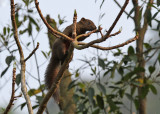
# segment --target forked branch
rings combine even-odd
[[[15,9],[14,0],[10,0],[11,10],[11,18],[13,29],[14,34],[14,38],[16,42],[16,46],[17,45],[20,56],[21,70],[21,89],[25,98],[27,105],[29,114],[33,114],[33,112],[31,102],[28,94],[27,91],[26,83],[25,78],[25,64],[23,51],[21,45],[19,41],[18,35],[17,24],[16,26],[15,15]]]
[[[102,50],[110,50],[114,49],[125,46],[126,45],[138,39],[139,35],[136,35],[135,37],[121,44],[109,47],[104,47],[96,45],[92,45],[89,47],[91,47]],[[78,45],[86,45],[86,43],[80,42],[78,42]]]

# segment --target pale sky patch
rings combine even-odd
[[[3,7],[7,6],[8,0],[0,0],[0,7]]]

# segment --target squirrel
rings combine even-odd
[[[66,57],[68,52],[67,52],[70,45],[70,41],[67,40],[62,37],[61,38],[57,38],[54,42],[52,48],[52,53],[51,58],[45,72],[45,87],[46,85],[47,89],[50,89],[51,87],[53,82],[54,82],[57,75],[60,69],[60,68],[64,61]],[[89,19],[81,18],[81,19],[78,23],[77,21],[76,27],[76,31],[77,35],[83,34],[87,32],[87,31],[91,31],[96,29],[96,27],[94,23],[90,20]],[[70,25],[64,29],[63,34],[68,35],[66,36],[72,37],[73,24]],[[55,93],[53,95],[54,98],[57,103],[59,103],[59,89],[57,89]],[[78,41],[82,41],[86,39],[88,37],[82,37],[78,39]]]

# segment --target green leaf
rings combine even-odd
[[[132,95],[131,95],[127,93],[125,94],[126,96],[130,101],[134,99],[133,98]]]
[[[8,33],[10,33],[10,28],[8,26],[7,29]]]
[[[25,45],[27,45],[27,47],[32,43],[30,42],[29,42]]]
[[[106,90],[104,86],[105,85],[103,85],[100,83],[96,83],[98,89],[105,95],[106,94]]]
[[[88,94],[89,100],[92,105],[93,106],[94,106],[93,97],[95,93],[93,88],[90,87],[88,90]]]
[[[141,88],[141,92],[142,90],[141,94],[142,92],[141,97],[144,98],[148,95],[149,90],[149,86],[145,85],[147,86]]]
[[[18,86],[21,82],[21,74],[17,74],[16,76],[16,80],[15,81]]]
[[[124,81],[130,80],[132,77],[134,75],[140,72],[144,72],[146,70],[142,67],[136,67],[134,70],[126,74],[123,78]]]
[[[95,93],[93,88],[90,87],[88,90],[88,97],[92,99],[93,99],[94,93]]]
[[[131,89],[131,95],[134,95],[136,88],[134,85]]]
[[[20,29],[19,34],[21,34],[21,35],[27,32],[28,31],[28,27],[27,29],[21,30]]]
[[[33,13],[33,10],[32,9],[28,9],[28,13]]]
[[[75,85],[76,86],[75,82],[78,80],[73,80],[68,86],[68,90],[72,89]]]
[[[79,69],[77,69],[75,75],[76,78],[79,77],[80,73],[79,74]]]
[[[117,63],[114,63],[114,65],[111,71],[111,78],[114,78],[116,69],[117,67]]]
[[[101,9],[105,0],[102,0],[102,2],[100,6],[100,10]]]
[[[123,98],[125,91],[125,89],[120,89],[119,92],[120,97]]]
[[[47,56],[45,52],[43,51],[41,51],[45,58],[47,58]]]
[[[28,91],[28,95],[31,96],[35,95],[35,91],[34,93],[35,89],[31,89]]]
[[[40,28],[36,21],[30,16],[29,17],[30,22],[34,24],[36,27],[37,31],[41,30],[40,29]]]
[[[99,58],[98,59],[98,64],[104,71],[105,67],[105,63],[103,59]]]
[[[133,12],[134,12],[135,8],[134,6],[129,13],[127,17],[127,20]]]
[[[138,111],[140,104],[138,99],[135,99],[134,102],[135,106]]]
[[[35,105],[31,108],[35,109],[39,107],[39,105]]]
[[[7,65],[9,66],[10,64],[15,58],[14,56],[7,56],[6,60],[5,60]]]
[[[142,15],[143,9],[143,7],[141,7],[139,13],[138,21],[141,22]]]
[[[149,66],[149,68],[148,68],[151,75],[155,70],[155,67],[153,66]]]
[[[101,109],[97,109],[93,111],[92,114],[99,114],[100,110]]]
[[[28,31],[29,37],[32,33],[32,26],[31,22],[29,22],[28,27]]]
[[[41,96],[36,96],[36,100],[37,99],[40,104],[43,99],[43,97]]]
[[[29,4],[29,0],[22,0],[25,4],[27,7]]]
[[[132,46],[129,46],[128,51],[128,55],[134,55],[135,54],[134,49]]]
[[[77,15],[77,12],[75,8],[74,13],[74,15]]]
[[[78,107],[78,108],[82,113],[84,108],[85,108],[84,104],[80,104]]]
[[[111,109],[110,111],[114,111],[118,108],[114,102],[113,103],[112,97],[108,97],[107,99],[107,103],[108,102]]]
[[[124,73],[123,66],[122,68],[121,66],[118,70],[118,71],[122,76]]]
[[[83,89],[84,87],[85,89],[85,84],[83,83],[78,83],[78,86]]]
[[[152,20],[155,19],[155,18],[158,14],[160,12],[157,12],[153,15]]]
[[[104,109],[104,103],[103,98],[99,95],[97,95],[96,98],[98,106],[102,109]]]
[[[154,94],[157,95],[157,90],[153,85],[149,85],[149,87]]]
[[[151,22],[152,18],[152,14],[150,9],[147,9],[146,18],[147,16],[147,23],[150,24],[148,25],[152,27]]]
[[[148,43],[144,43],[144,47],[147,49],[151,49],[153,47]]]
[[[3,30],[3,34],[6,35],[6,27],[4,27]]]
[[[159,6],[160,4],[160,0],[157,0],[157,6]]]
[[[27,102],[21,104],[21,111],[23,109],[26,104],[26,103]]]
[[[58,13],[59,25],[60,25],[64,23],[65,21],[65,17],[61,18],[59,14]]]
[[[159,52],[158,58],[159,64],[160,62],[160,54]]]
[[[2,77],[7,71],[9,67],[9,66],[4,70],[2,71],[1,76]]]
[[[80,98],[77,94],[74,94],[73,97],[72,97],[74,102],[77,103],[78,103],[78,102]]]
[[[135,62],[137,62],[137,56],[135,55],[130,55],[129,58]]]

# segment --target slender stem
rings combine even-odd
[[[16,72],[16,68],[13,68],[13,74],[12,78],[13,76],[12,81],[12,92],[11,96],[10,101],[4,113],[2,114],[8,114],[8,113],[12,106],[15,99],[15,86]]]

